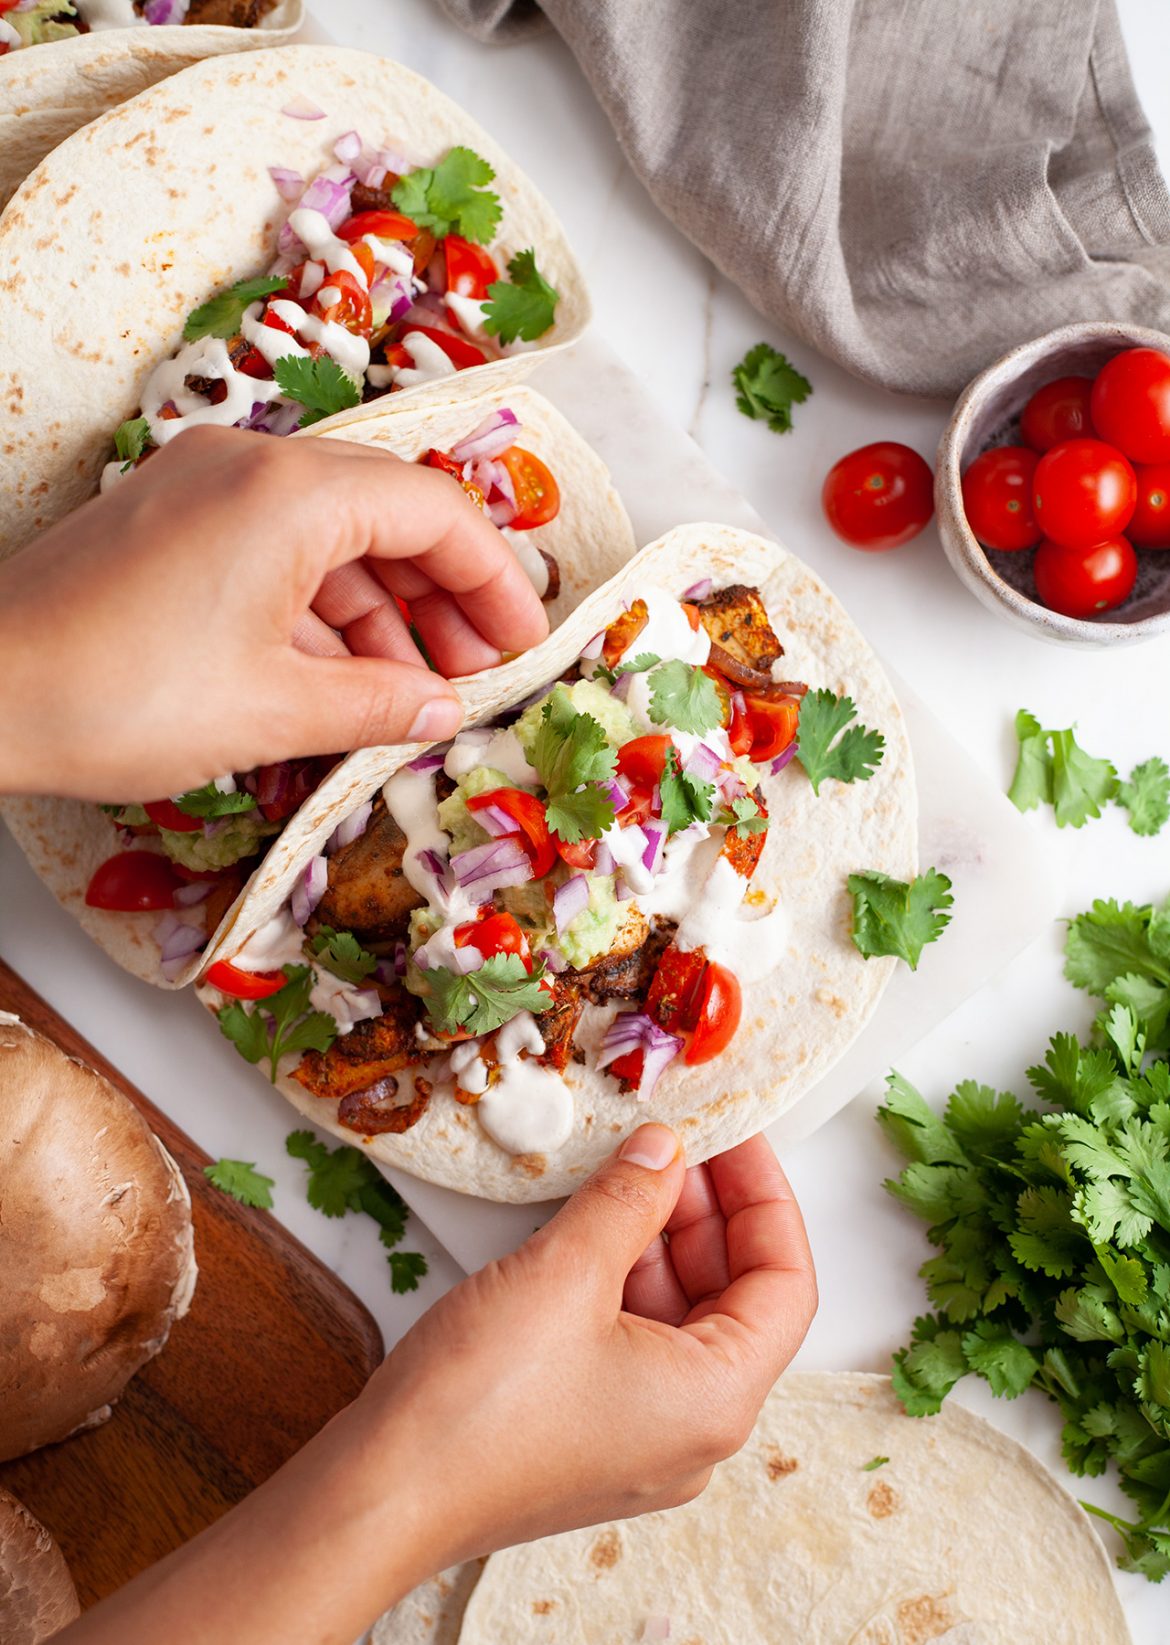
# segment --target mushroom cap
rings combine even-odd
[[[48,1531],[16,1497],[0,1486],[0,1638],[8,1645],[38,1645],[80,1615],[77,1593],[60,1549]]]
[[[9,1014],[0,1012],[0,1227],[3,1243],[3,1283],[0,1287],[0,1460],[8,1460],[105,1420],[128,1380],[164,1345],[172,1323],[187,1311],[196,1277],[189,1193],[178,1168],[131,1102],[106,1080]]]

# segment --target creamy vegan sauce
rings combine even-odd
[[[284,908],[255,931],[232,957],[230,963],[240,970],[251,972],[277,971],[288,965],[307,964],[307,958],[303,951],[304,932],[297,924],[288,908]],[[359,1021],[380,1015],[380,1001],[372,987],[353,984],[314,964],[310,1002],[312,1009],[328,1012],[336,1021],[338,1034],[348,1033]]]
[[[529,764],[514,729],[509,727],[486,734],[476,728],[458,735],[445,756],[443,768],[447,776],[456,782],[473,770],[483,767],[501,771],[513,785],[535,787],[539,779],[535,768]]]

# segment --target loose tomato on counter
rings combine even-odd
[[[1133,468],[1122,453],[1099,439],[1075,439],[1053,447],[1038,461],[1033,482],[1033,511],[1044,536],[1068,548],[1088,548],[1124,531],[1136,504],[1136,483]]]
[[[222,992],[239,999],[258,1000],[266,998],[282,989],[288,980],[282,971],[270,972],[251,972],[237,967],[228,961],[217,961],[210,966],[204,976],[203,981]]]
[[[522,531],[547,524],[558,514],[561,502],[559,488],[554,477],[542,460],[533,453],[518,446],[510,446],[498,458],[507,471],[515,492],[517,512],[508,523],[508,529]]]
[[[1090,407],[1093,380],[1082,376],[1067,376],[1044,385],[1029,400],[1020,417],[1020,433],[1025,444],[1040,454],[1069,439],[1095,436]]]
[[[103,862],[91,877],[84,899],[89,907],[124,912],[169,909],[173,907],[174,894],[181,882],[168,858],[155,852],[131,850],[119,853]]]
[[[963,506],[969,525],[977,538],[985,547],[1001,551],[1020,551],[1036,546],[1042,534],[1034,516],[1032,500],[1033,481],[1039,459],[1035,451],[1023,446],[1003,446],[989,449],[978,456],[962,477]]]
[[[1155,349],[1142,347],[1122,351],[1103,366],[1093,384],[1091,406],[1094,426],[1099,437],[1113,445],[1134,463],[1158,463],[1170,461],[1170,355]]]
[[[1135,468],[1137,495],[1134,513],[1126,529],[1126,535],[1135,546],[1147,549],[1170,549],[1170,462],[1139,466]]]
[[[885,441],[867,445],[841,458],[828,472],[822,490],[822,505],[827,521],[839,537],[850,545],[871,553],[889,550],[907,543],[925,528],[933,514],[933,478],[931,468],[917,452],[901,443]]]
[[[1099,543],[1080,548],[1071,548],[1044,539],[1037,548],[1033,568],[1037,591],[1043,603],[1051,609],[1076,618],[1091,617],[1120,605],[1132,591],[1137,575],[1137,559],[1133,548],[1124,536],[1116,536]]]

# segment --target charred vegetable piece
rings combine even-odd
[[[750,879],[754,874],[767,839],[767,829],[761,829],[742,836],[736,827],[729,827],[727,831],[720,852],[721,857],[725,858],[743,878]],[[753,795],[760,816],[766,818],[768,814],[761,789],[757,788]]]
[[[635,599],[629,609],[608,626],[603,644],[602,659],[607,666],[612,668],[646,626],[648,621],[648,607],[642,599]]]
[[[392,1075],[388,1075],[366,1089],[350,1093],[340,1100],[337,1118],[340,1124],[365,1136],[371,1136],[389,1133],[401,1134],[418,1122],[428,1105],[433,1092],[432,1084],[421,1076],[416,1076],[404,1093],[401,1081]]]
[[[387,1004],[381,1016],[360,1022],[348,1033],[338,1036],[327,1052],[310,1051],[303,1056],[292,1076],[312,1094],[323,1099],[339,1099],[364,1091],[390,1076],[425,1061],[433,1052],[420,1045],[414,1029],[418,1020],[417,1006],[410,997],[404,995]]]
[[[733,667],[737,664],[766,675],[770,684],[772,666],[783,654],[783,647],[771,626],[762,598],[756,589],[743,585],[732,585],[714,592],[705,599],[697,603],[700,619],[713,644],[726,654]],[[714,656],[711,661],[718,667],[719,663]],[[754,683],[752,678],[743,683]]]
[[[351,931],[365,947],[372,942],[386,942],[405,936],[410,912],[425,902],[403,873],[403,855],[407,838],[387,811],[382,795],[378,795],[366,829],[356,840],[336,850],[329,860],[327,888],[316,911],[318,921],[340,930]]]

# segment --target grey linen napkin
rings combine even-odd
[[[611,120],[631,164],[660,207],[744,292],[759,310],[861,376],[901,391],[949,396],[1010,345],[1074,320],[1116,318],[1170,330],[1170,202],[1133,84],[1112,0],[696,0],[542,0],[441,0],[450,15],[481,39],[513,40],[548,19],[566,40]]]

